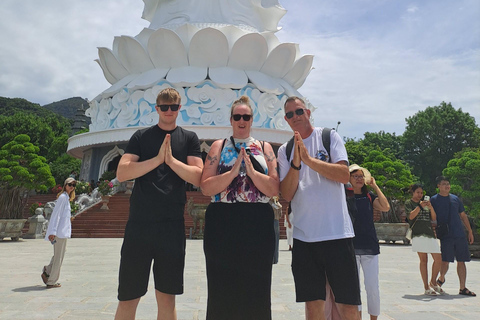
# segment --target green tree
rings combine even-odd
[[[447,168],[443,169],[443,174],[449,178],[451,183],[451,192],[459,196],[464,203],[466,212],[472,217],[480,228],[480,148],[474,148],[472,149],[468,149],[456,154],[454,158],[448,162]]]
[[[387,213],[382,213],[382,218],[381,222],[402,222],[401,219],[403,204],[407,197],[405,192],[415,179],[408,166],[397,159],[393,160],[392,158],[377,150],[373,150],[369,154],[362,165],[369,170],[384,194],[387,198],[390,204],[391,210]]]
[[[65,153],[63,153],[54,161],[49,164],[52,174],[57,184],[62,184],[65,180],[70,174],[72,170],[77,171],[75,172],[80,172],[81,164],[81,160],[76,158],[72,157]]]
[[[412,166],[414,175],[419,176],[424,185],[427,192],[432,194],[435,190],[435,177],[438,176],[447,165],[448,161],[453,158],[454,154],[467,147],[480,147],[480,130],[476,124],[474,118],[460,109],[455,110],[450,103],[441,102],[440,106],[429,107],[406,119],[407,125],[403,137],[405,156],[405,160]]]
[[[41,117],[24,112],[18,112],[11,116],[0,116],[0,145],[3,145],[12,140],[19,134],[27,134],[31,139],[31,143],[39,147],[39,155],[44,156],[48,162],[54,161],[59,156],[53,152],[50,158],[49,151],[53,144],[56,150],[63,149],[62,153],[66,151],[67,147],[67,138],[70,131],[70,125],[68,121],[61,121],[58,116],[49,115],[45,117]],[[63,143],[63,147],[58,146],[59,141]]]
[[[54,186],[55,182],[45,158],[38,155],[39,148],[31,143],[28,135],[22,134],[15,137],[14,140],[4,145],[0,150],[0,212],[2,217],[8,219],[22,218],[23,209],[28,199],[28,194],[30,190],[45,191]]]
[[[379,131],[378,133],[372,132],[368,132],[364,133],[364,138],[360,140],[364,145],[365,147],[380,150],[389,150],[388,154],[391,154],[394,158],[403,160],[403,136],[398,136],[394,133],[390,133],[383,131]]]
[[[357,141],[353,139],[347,139],[345,143],[345,147],[347,151],[349,162],[351,164],[362,164],[369,153],[369,152],[373,150],[371,148],[367,148],[361,141]]]

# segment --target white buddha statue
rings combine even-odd
[[[194,24],[227,24],[242,27],[247,26],[253,28],[258,32],[262,32],[266,31],[273,32],[277,31],[278,22],[287,11],[279,4],[278,0],[201,0],[143,0],[145,4],[144,10],[142,18],[151,22],[150,29],[157,29],[161,27],[172,26],[176,26],[187,23]]]

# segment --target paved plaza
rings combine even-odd
[[[51,244],[41,239],[22,239],[17,242],[6,240],[0,243],[0,320],[35,319],[113,319],[117,304],[117,277],[122,239],[83,239],[75,238],[69,240],[60,278],[62,288],[46,289],[40,277],[42,266],[48,263],[53,251]],[[418,269],[418,255],[412,252],[410,246],[381,244],[380,261],[380,285],[382,309],[379,319],[411,320],[416,319],[428,320],[457,319],[472,320],[480,318],[480,297],[472,298],[458,295],[458,281],[455,265],[451,264],[444,288],[447,294],[443,296],[431,297],[423,295],[423,287]],[[188,239],[185,275],[185,294],[177,297],[178,320],[205,319],[206,298],[206,277],[202,241]],[[295,303],[294,285],[290,269],[291,253],[287,250],[288,246],[285,240],[281,240],[279,264],[273,266],[272,307],[274,320],[288,319],[293,320],[304,319],[304,304]],[[147,295],[141,300],[137,313],[137,319],[156,319],[156,304],[154,296],[153,279],[151,279]],[[480,261],[477,259],[467,264],[467,287],[480,294]],[[365,311],[362,319],[370,319]],[[363,291],[361,300],[366,301]]]

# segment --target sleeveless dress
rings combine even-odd
[[[259,191],[248,176],[239,174],[225,190],[212,197],[212,203],[207,207],[204,236],[204,250],[206,262],[208,293],[207,311],[206,320],[243,320],[247,319],[266,320],[271,320],[271,287],[272,265],[275,241],[274,226],[274,213],[272,207],[268,202],[270,198]],[[219,174],[230,170],[236,161],[238,154],[231,142],[227,139],[221,153],[218,169]],[[261,145],[257,140],[250,137],[246,139],[234,139],[237,149],[244,147],[249,149],[251,153],[267,172],[267,168]]]

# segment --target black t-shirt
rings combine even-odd
[[[135,179],[135,183],[130,200],[130,213],[129,220],[138,221],[161,221],[183,219],[183,210],[186,200],[186,182],[182,179],[166,164],[162,163],[160,166],[142,176]],[[171,134],[171,140],[172,155],[178,160],[186,164],[188,156],[192,156],[201,157],[200,144],[197,136],[195,132],[189,131],[177,126],[173,131],[164,131],[156,125],[149,128],[140,130],[134,133],[129,142],[125,152],[139,156],[139,163],[157,156],[166,134]]]

